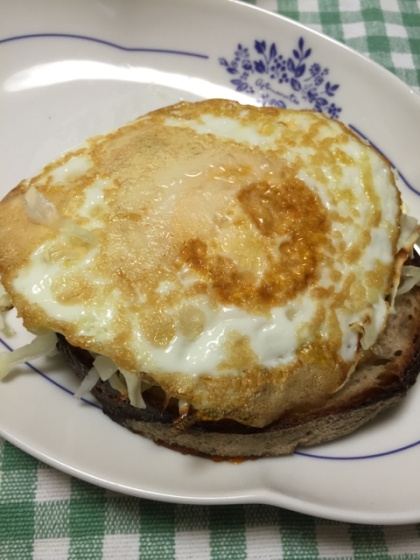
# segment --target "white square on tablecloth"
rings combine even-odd
[[[301,12],[317,12],[319,11],[319,7],[318,0],[298,0],[298,11]]]
[[[342,558],[353,558],[354,552],[350,535],[349,536],[348,526],[343,524],[318,524],[316,527],[318,550],[319,557],[325,559],[333,559],[338,560]]]
[[[345,38],[348,39],[362,37],[366,36],[366,33],[365,26],[364,22],[359,22],[357,23],[347,23],[343,24],[343,33]]]
[[[391,11],[398,12],[400,11],[398,3],[398,0],[380,0],[380,5],[383,11]]]
[[[407,33],[406,28],[402,25],[389,23],[385,23],[386,33],[388,36],[393,37],[400,37],[405,38],[407,37]]]
[[[211,560],[210,531],[205,529],[201,530],[187,531],[177,531],[175,535],[175,556],[176,560],[196,560],[198,557],[201,560]]]
[[[70,543],[70,538],[65,537],[63,538],[35,539],[33,547],[33,551],[32,560],[68,560],[68,555]]]
[[[139,534],[108,534],[103,538],[102,560],[138,560],[139,556],[139,546],[140,538]]]
[[[277,526],[256,526],[246,528],[246,542],[247,560],[281,560],[283,555],[280,532],[280,528]]]
[[[37,483],[35,497],[36,502],[58,501],[63,500],[69,500],[71,493],[71,478],[70,476],[55,469],[40,467],[37,472]]]
[[[340,12],[353,11],[361,11],[360,0],[339,0],[339,8]]]
[[[411,53],[396,53],[394,52],[391,54],[393,63],[396,68],[409,69],[413,69],[415,68],[413,60]]]

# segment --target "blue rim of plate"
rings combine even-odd
[[[274,42],[269,47],[265,41],[254,40],[253,49],[260,58],[252,59],[250,53],[251,48],[238,44],[233,60],[229,61],[225,58],[218,58],[219,64],[226,69],[229,74],[237,76],[230,80],[236,91],[252,95],[256,93],[255,85],[260,91],[266,91],[257,101],[262,105],[268,105],[286,108],[287,104],[298,105],[300,99],[310,103],[314,109],[325,113],[334,119],[338,116],[342,109],[329,101],[327,97],[334,97],[340,86],[325,79],[330,70],[314,62],[310,68],[305,61],[312,55],[312,49],[305,46],[304,39],[300,36],[297,46],[288,58],[280,54]],[[129,47],[102,39],[83,35],[59,33],[41,33],[13,36],[0,39],[0,45],[22,40],[51,38],[84,40],[127,52],[138,53],[151,53],[191,57],[208,60],[208,55],[186,51],[140,47]],[[420,445],[420,440],[401,447],[373,454],[349,456],[337,456],[295,451],[295,455],[313,459],[340,461],[349,461],[379,458],[399,453]],[[387,160],[409,190],[420,197],[420,192],[413,187],[385,154],[360,130],[356,126],[348,124],[349,128],[372,146]],[[43,378],[68,394],[74,396],[73,392],[44,373],[29,362],[25,362],[28,367]],[[292,92],[287,94],[272,88],[273,81],[280,84],[286,83]],[[103,409],[98,404],[82,398],[83,402],[98,409]],[[0,337],[0,343],[9,351],[13,351],[12,347]],[[252,74],[256,75],[253,82],[249,79]],[[265,75],[265,82],[257,75]],[[318,86],[323,86],[324,90],[320,92]],[[310,83],[302,86],[304,80]]]
[[[75,34],[55,33],[39,33],[35,34],[28,34],[8,37],[0,40],[0,44],[3,44],[21,40],[41,38],[60,38],[75,39],[93,42],[127,52],[142,52],[178,55],[184,56],[195,57],[203,59],[209,59],[208,55],[199,54],[186,51],[182,51],[166,49],[147,48],[139,47],[129,47],[105,40],[88,36]]]

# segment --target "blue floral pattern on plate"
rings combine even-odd
[[[334,84],[327,79],[329,69],[309,60],[312,54],[312,49],[306,47],[304,39],[300,36],[297,46],[288,57],[279,52],[274,42],[269,47],[266,41],[254,40],[253,51],[239,43],[232,59],[219,58],[219,62],[233,78],[229,81],[235,86],[237,91],[254,95],[259,95],[258,101],[261,105],[275,106],[283,108],[299,105],[303,102],[318,111],[326,113],[330,118],[337,118],[342,110],[332,100],[340,84]]]

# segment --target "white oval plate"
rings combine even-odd
[[[298,108],[316,108],[339,118],[373,142],[402,174],[401,191],[413,214],[420,218],[418,136],[420,128],[420,99],[391,74],[343,46],[293,22],[240,3],[224,0],[141,0],[103,0],[91,3],[84,0],[20,0],[12,3],[4,0],[0,1],[0,123],[0,195],[4,195],[22,179],[35,173],[47,162],[92,135],[106,132],[149,110],[184,99],[193,100],[219,96],[252,103],[271,103]],[[172,452],[128,432],[104,416],[97,407],[71,398],[77,382],[57,358],[34,363],[42,375],[24,366],[0,385],[0,433],[8,440],[38,458],[70,474],[107,488],[147,498],[188,503],[265,503],[338,520],[369,523],[404,523],[420,521],[420,387],[416,386],[402,404],[349,437],[287,457],[234,464],[218,463]],[[15,318],[11,319],[18,333],[2,343],[15,348],[30,339]]]

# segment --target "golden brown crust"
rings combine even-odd
[[[339,181],[343,173],[338,163],[345,165],[352,159],[344,150],[349,137],[356,138],[350,131],[318,114],[307,112],[308,129],[299,132],[292,119],[298,112],[268,108],[243,107],[230,101],[211,100],[196,104],[181,103],[149,114],[106,136],[89,139],[86,148],[60,158],[30,182],[52,201],[61,215],[73,220],[83,203],[85,190],[93,177],[110,182],[103,194],[109,213],[95,214],[106,225],[96,228],[101,253],[94,271],[98,278],[92,281],[87,273],[70,274],[67,270],[52,283],[56,304],[83,305],[88,301],[100,308],[115,288],[121,292],[121,300],[115,310],[115,318],[106,328],[115,334],[104,342],[74,324],[52,317],[37,304],[31,304],[14,286],[14,279],[36,247],[55,236],[49,229],[32,223],[24,213],[21,196],[28,186],[24,181],[0,205],[0,273],[4,284],[27,327],[33,330],[45,326],[62,333],[71,344],[109,356],[121,367],[135,374],[148,362],[130,346],[133,329],[127,315],[135,316],[142,337],[155,348],[166,349],[178,330],[191,340],[205,327],[199,306],[181,307],[178,313],[167,314],[168,306],[179,304],[178,295],[159,293],[160,282],[179,282],[177,275],[182,266],[197,277],[182,294],[186,299],[203,294],[213,306],[233,306],[261,317],[307,289],[318,305],[310,327],[316,334],[322,328],[329,333],[323,338],[315,334],[307,344],[301,343],[292,365],[267,367],[259,363],[248,337],[232,331],[225,341],[224,354],[214,371],[191,375],[176,371],[145,370],[168,394],[191,403],[203,421],[227,418],[255,427],[266,426],[287,410],[293,410],[304,402],[317,406],[345,382],[352,365],[340,356],[341,333],[337,312],[350,302],[357,314],[364,305],[369,291],[375,292],[380,284],[389,285],[393,264],[382,267],[378,263],[365,275],[364,282],[349,273],[341,293],[333,295],[331,286],[325,289],[315,284],[325,266],[331,264],[338,253],[343,262],[355,264],[370,242],[370,231],[381,219],[378,208],[370,213],[359,240],[348,247],[343,239],[330,240],[340,235],[321,203],[320,196],[305,186],[299,176],[302,158],[289,162],[286,156],[296,142],[305,150],[313,150],[312,159],[321,183],[329,173]],[[278,127],[283,132],[273,140],[273,148],[266,150],[227,138],[199,134],[186,126],[161,127],[167,119],[178,123],[192,119],[201,125],[206,114],[237,119],[245,126],[257,126],[256,133],[268,140]],[[165,221],[167,216],[147,214],[163,191],[149,186],[170,184],[179,171],[189,186],[176,202],[172,222]],[[236,205],[230,216],[247,250],[235,261],[228,256],[237,249],[238,238],[226,234],[214,249],[215,219],[224,220],[234,197]],[[51,178],[65,164],[87,152],[94,165],[64,185]],[[74,238],[53,244],[46,256],[52,266],[61,255],[76,260],[89,249]],[[199,195],[204,187],[192,177],[195,170],[205,169],[205,186],[233,181],[240,191],[233,197],[229,191],[213,189],[203,205]],[[378,196],[372,188],[372,171],[364,152],[361,164],[362,180],[373,207]],[[333,193],[339,202],[354,203],[352,188],[345,184]],[[332,139],[317,135],[328,122],[337,131]],[[389,224],[390,245],[395,248],[399,233],[398,226]],[[358,210],[353,203],[349,216],[334,215],[334,220],[351,222]],[[274,178],[270,184],[266,167],[269,160]],[[326,311],[322,303],[329,298],[335,299]],[[330,275],[340,278],[341,271],[333,267]],[[400,198],[391,179],[392,190],[398,203]],[[78,224],[83,227],[87,219],[78,215]],[[251,182],[247,179],[250,165],[254,169]]]

